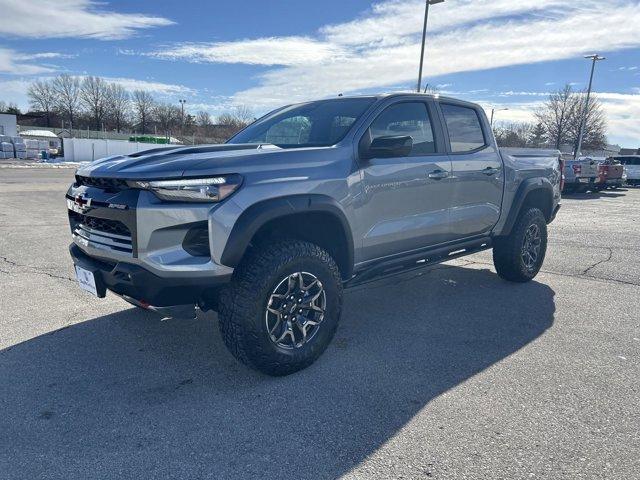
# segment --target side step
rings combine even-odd
[[[405,255],[399,258],[384,260],[375,263],[358,272],[349,280],[344,283],[344,288],[349,288],[373,282],[385,278],[391,277],[409,272],[422,270],[449,260],[465,256],[492,248],[492,241],[490,237],[485,237],[444,247],[431,249]]]

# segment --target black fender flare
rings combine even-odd
[[[530,193],[537,190],[542,190],[548,194],[553,208],[553,198],[554,194],[553,190],[553,186],[547,178],[532,178],[523,180],[518,189],[515,195],[512,206],[501,232],[498,235],[502,236],[509,235],[523,207],[525,200]],[[547,218],[547,222],[551,219]]]
[[[354,262],[354,244],[350,225],[344,212],[339,203],[333,198],[318,194],[302,194],[274,198],[255,203],[245,210],[236,221],[232,229],[221,257],[221,264],[234,268],[240,263],[252,239],[259,229],[268,222],[278,218],[298,213],[321,212],[329,213],[339,221],[345,234],[347,247],[347,265],[350,272],[343,272],[349,275],[353,268]]]

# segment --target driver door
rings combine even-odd
[[[421,98],[414,101],[400,101],[388,106],[373,120],[362,139],[370,142],[376,138],[388,136],[410,136],[413,140],[413,147],[408,155],[395,158],[372,158],[360,161],[363,186],[363,201],[357,212],[362,243],[362,254],[357,261],[364,262],[445,242],[450,238],[449,213],[451,201],[451,162],[449,156],[438,145],[433,118],[437,118],[434,107]]]

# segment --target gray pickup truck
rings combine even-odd
[[[101,298],[109,290],[132,304],[174,318],[193,317],[196,308],[217,311],[222,338],[233,355],[247,365],[271,375],[285,375],[307,367],[319,357],[333,338],[341,313],[343,289],[491,248],[497,273],[508,281],[525,282],[534,278],[543,264],[547,245],[547,226],[554,218],[560,204],[562,173],[558,155],[511,155],[499,152],[484,111],[476,104],[425,94],[393,94],[376,96],[343,97],[282,107],[254,122],[223,145],[158,148],[130,155],[104,158],[79,169],[66,197],[73,241],[70,249],[80,286]]]

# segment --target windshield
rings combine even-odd
[[[268,115],[252,124],[232,138],[227,143],[235,144],[248,143],[270,143],[282,148],[295,148],[319,146],[331,146],[342,140],[359,117],[377,100],[371,96],[360,98],[343,98],[318,101],[290,106]]]

